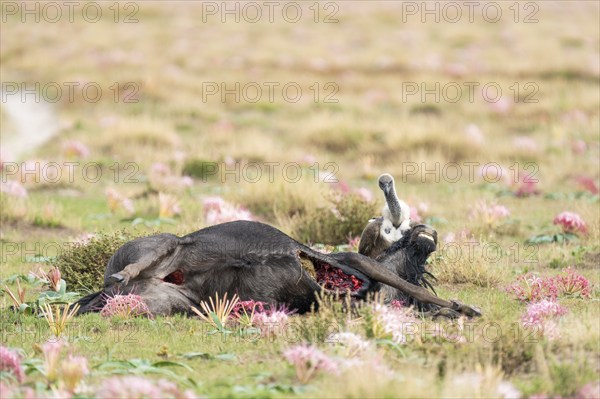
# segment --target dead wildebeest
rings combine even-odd
[[[349,293],[355,299],[364,299],[370,292],[383,291],[389,300],[397,297],[408,298],[423,306],[432,305],[453,314],[480,315],[476,310],[456,302],[443,300],[421,286],[425,261],[437,244],[437,232],[424,224],[415,226],[377,261],[357,253],[347,252],[324,254],[305,246],[271,226],[259,222],[237,221],[205,228],[183,237],[165,233],[133,240],[118,249],[109,261],[105,272],[103,292],[95,293],[80,299],[80,313],[100,310],[109,295],[133,293],[140,295],[145,301],[151,313],[161,315],[189,312],[192,306],[198,308],[200,302],[218,293],[222,297],[225,293],[238,294],[241,300],[252,300],[275,304],[282,304],[303,314],[317,306],[317,296],[324,291],[335,291],[342,295]]]

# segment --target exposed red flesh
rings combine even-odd
[[[359,279],[352,275],[348,275],[341,270],[324,263],[318,265],[316,269],[316,276],[317,282],[329,290],[333,290],[346,291],[346,290],[355,291],[362,287],[363,282]]]
[[[184,280],[184,275],[182,271],[181,270],[177,270],[164,277],[163,280],[165,282],[177,285],[179,285],[183,284]]]

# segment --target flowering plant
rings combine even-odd
[[[558,295],[558,289],[553,278],[542,278],[531,273],[527,273],[518,277],[516,282],[507,287],[506,291],[513,294],[519,301],[534,302],[544,299],[555,299]]]
[[[133,294],[128,294],[126,295],[115,295],[107,299],[105,304],[100,313],[103,317],[120,317],[125,319],[137,316],[145,315],[149,316],[150,312],[146,304],[141,296]]]
[[[553,224],[558,226],[561,228],[561,232],[552,234],[543,234],[534,236],[528,239],[527,242],[533,244],[557,242],[560,243],[574,241],[578,239],[578,234],[587,234],[587,227],[585,221],[577,214],[573,212],[565,211],[558,214],[553,220]]]
[[[24,378],[24,373],[23,368],[21,364],[21,357],[18,352],[9,349],[9,348],[0,345],[0,374],[5,375],[5,374],[9,375],[13,378],[19,383],[23,382]]]
[[[507,287],[506,291],[513,294],[518,300],[526,302],[537,302],[545,299],[554,300],[560,296],[564,296],[588,298],[591,294],[591,285],[588,279],[576,272],[573,268],[570,267],[563,270],[561,274],[553,277],[540,277],[530,273],[519,276],[516,281]]]
[[[527,329],[537,330],[543,336],[545,336],[550,339],[556,339],[560,334],[558,327],[558,319],[562,316],[567,313],[567,309],[554,300],[543,299],[541,301],[529,304],[526,311],[521,318],[522,325]]]
[[[288,362],[294,366],[297,378],[301,383],[306,384],[320,372],[325,372],[334,374],[338,374],[338,368],[336,363],[328,356],[313,345],[297,345],[288,349],[284,352],[284,356]]]

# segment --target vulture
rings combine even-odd
[[[110,296],[133,293],[141,296],[153,315],[168,315],[179,313],[190,313],[192,307],[199,308],[200,301],[207,301],[217,293],[222,297],[225,293],[236,294],[243,300],[252,300],[275,304],[283,304],[299,313],[318,310],[318,298],[321,293],[333,293],[343,296],[351,295],[351,301],[366,299],[369,294],[382,291],[388,301],[399,298],[410,298],[419,308],[457,315],[478,316],[477,310],[454,301],[443,300],[429,291],[423,281],[424,264],[429,254],[436,249],[437,233],[430,226],[420,225],[412,227],[403,238],[388,249],[379,261],[354,252],[323,254],[298,242],[272,226],[255,221],[234,221],[205,228],[182,237],[171,234],[160,234],[135,239],[126,243],[115,252],[106,266],[103,290],[79,299],[79,313],[100,311]]]
[[[382,210],[382,216],[377,218],[371,219],[363,231],[360,239],[358,252],[371,258],[375,259],[393,244],[401,239],[404,233],[410,229],[410,209],[406,203],[398,198],[395,190],[393,177],[387,173],[381,175],[378,180],[379,186],[385,195],[386,203]]]

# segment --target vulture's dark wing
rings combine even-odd
[[[371,219],[362,232],[359,244],[358,252],[363,255],[370,257],[375,253],[380,240],[380,232],[383,221],[383,217],[377,217],[379,218]]]

